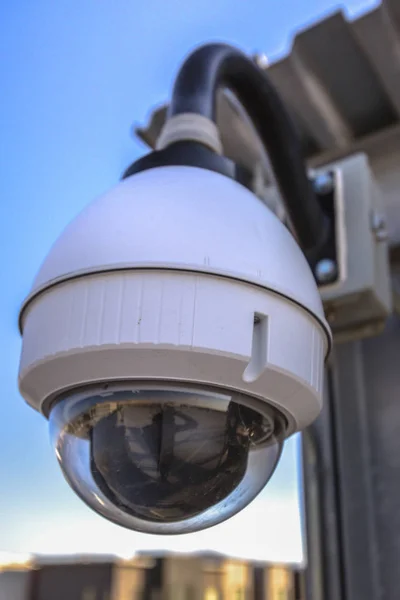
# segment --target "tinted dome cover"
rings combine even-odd
[[[167,383],[165,389],[150,389],[124,390],[95,395],[91,392],[64,397],[51,409],[50,428],[55,451],[67,481],[88,505],[110,520],[129,528],[150,533],[186,533],[214,525],[228,518],[246,506],[263,488],[273,473],[280,456],[286,427],[283,417],[273,409],[239,394],[210,390],[206,391],[186,388],[170,389]]]
[[[261,416],[250,409],[231,402],[226,413],[189,406],[125,406],[99,421],[91,431],[92,448],[91,465],[93,476],[104,493],[113,503],[124,506],[129,512],[150,520],[177,520],[194,516],[225,498],[232,492],[242,479],[246,471],[250,440],[250,433],[254,436],[261,423]]]

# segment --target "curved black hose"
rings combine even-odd
[[[297,235],[299,243],[304,251],[314,250],[326,238],[327,224],[307,175],[299,139],[294,126],[283,103],[265,73],[247,56],[235,48],[224,44],[208,44],[195,50],[184,62],[175,81],[172,98],[169,108],[169,116],[185,113],[198,113],[216,122],[216,102],[218,89],[227,88],[233,92],[246,110],[256,129],[267,152],[290,219]]]

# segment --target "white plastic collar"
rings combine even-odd
[[[193,141],[198,142],[208,147],[219,155],[223,155],[223,149],[220,134],[217,125],[208,118],[196,113],[184,113],[173,116],[167,120],[158,138],[155,149],[160,150],[175,142],[182,141]]]

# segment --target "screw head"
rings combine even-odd
[[[315,274],[317,279],[319,283],[327,283],[332,282],[335,278],[337,274],[337,265],[333,260],[329,259],[321,259],[317,264],[315,270]]]
[[[377,211],[373,211],[371,217],[371,227],[373,234],[374,232],[375,237],[378,242],[387,241],[388,237],[387,224],[385,216]]]
[[[267,69],[267,68],[269,64],[269,60],[265,53],[256,53],[253,58],[258,67],[259,67],[263,70]]]
[[[319,173],[315,178],[313,182],[314,188],[316,192],[322,194],[326,194],[330,193],[333,189],[334,184],[333,179],[330,173]]]
[[[336,318],[336,314],[333,308],[326,310],[326,316],[328,323],[332,324],[334,323]]]
[[[388,241],[389,238],[389,234],[387,230],[386,229],[382,229],[382,230],[375,232],[375,235],[377,242],[384,242]]]

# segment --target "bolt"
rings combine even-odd
[[[327,321],[331,324],[333,324],[335,322],[336,318],[336,314],[333,308],[326,310],[326,315]]]
[[[378,242],[385,241],[388,239],[388,235],[386,219],[384,215],[376,211],[373,211],[371,217],[371,227],[373,234],[374,232],[375,237]]]
[[[333,179],[330,173],[324,172],[326,173],[321,173],[316,176],[313,182],[314,187],[315,191],[319,194],[327,194],[332,192],[334,184]]]
[[[315,274],[317,279],[319,283],[327,283],[332,282],[335,278],[337,274],[337,265],[333,260],[329,259],[321,259],[317,264],[315,270]]]
[[[256,53],[253,58],[258,67],[262,69],[263,70],[267,69],[269,62],[268,57],[263,53]]]
[[[389,236],[388,232],[385,228],[385,230],[382,230],[375,232],[375,237],[378,243],[379,242],[383,242],[388,240]]]

